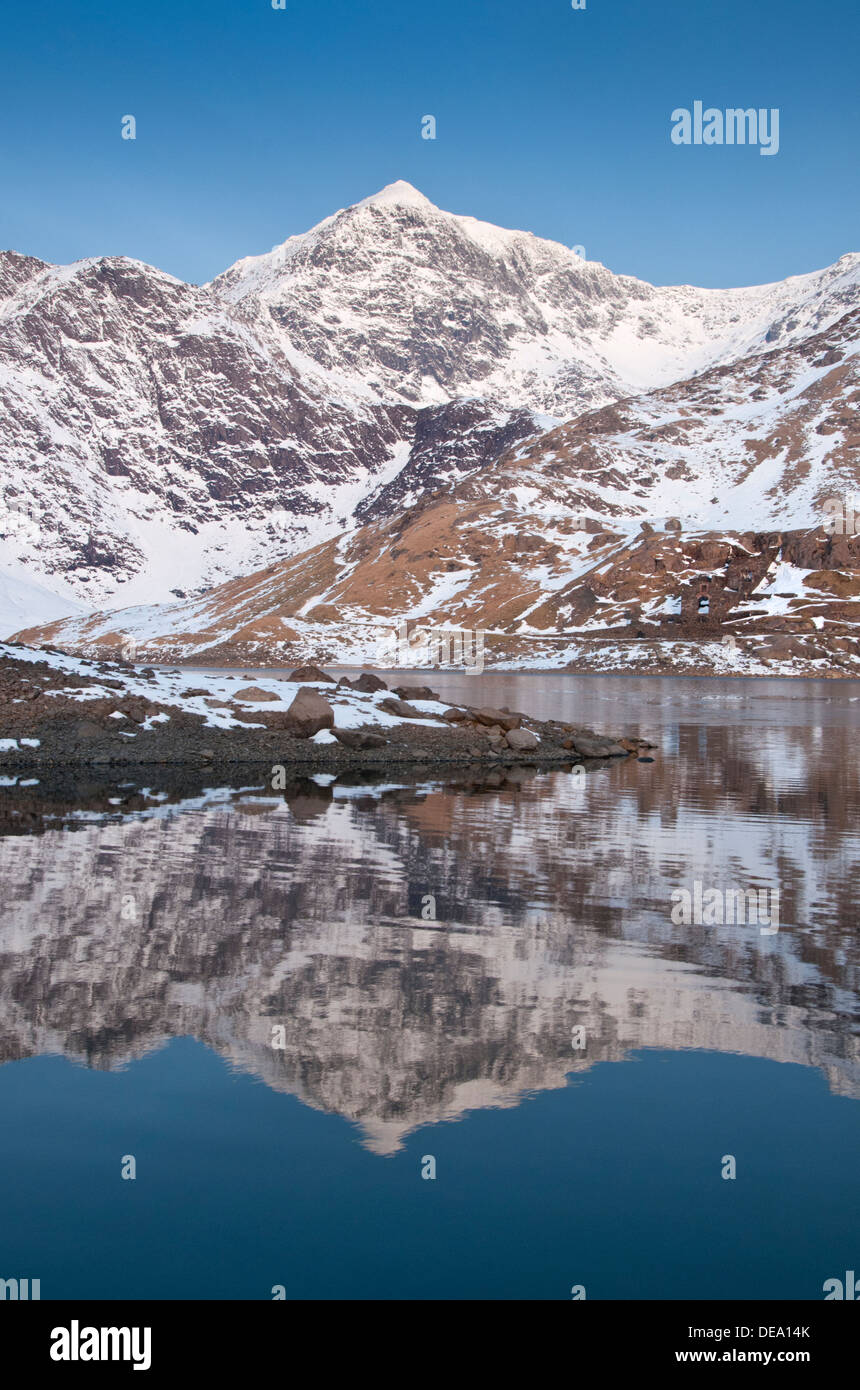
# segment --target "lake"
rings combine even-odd
[[[0,1278],[40,1279],[42,1298],[429,1299],[822,1299],[824,1281],[860,1267],[857,883],[859,682],[417,673],[403,683],[428,683],[447,696],[650,738],[654,762],[618,761],[590,772],[420,768],[412,778],[321,774],[272,793],[265,771],[181,773],[162,768],[120,778],[0,778],[0,1178]],[[768,916],[737,918],[751,892],[767,896]],[[678,920],[682,896],[719,907]]]

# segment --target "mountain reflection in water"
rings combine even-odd
[[[1,787],[0,1061],[54,1053],[99,1069],[117,1069],[180,1036],[191,1036],[271,1088],[356,1123],[363,1144],[378,1156],[398,1153],[412,1130],[490,1107],[516,1107],[526,1094],[564,1087],[568,1077],[643,1048],[731,1053],[819,1069],[833,1094],[858,1097],[856,909],[853,896],[860,865],[854,683],[671,682],[486,676],[481,698],[522,708],[524,680],[562,716],[651,736],[659,746],[653,765],[628,760],[575,777],[569,771],[449,774],[423,768],[404,786],[363,776],[299,778],[281,795],[268,790],[263,768],[237,791],[151,773],[147,796],[138,785],[78,787],[76,806],[63,782]],[[675,926],[670,919],[673,888],[707,885],[781,889],[781,927],[772,937],[751,926]],[[475,681],[433,674],[437,689],[476,692]],[[584,1051],[571,1043],[577,1025],[586,1028]],[[283,1027],[283,1048],[272,1047],[274,1026]],[[437,920],[422,919],[432,895]]]

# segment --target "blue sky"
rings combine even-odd
[[[569,0],[286,0],[285,11],[261,0],[47,0],[5,9],[3,76],[0,98],[0,245],[61,262],[98,254],[130,254],[190,281],[203,282],[243,255],[259,253],[399,177],[411,181],[439,206],[584,247],[589,258],[657,283],[746,284],[778,279],[825,265],[860,246],[858,55],[860,27],[858,0],[659,0],[587,0],[585,11],[573,11]],[[699,100],[714,107],[780,108],[780,152],[767,158],[754,147],[676,147],[670,140],[671,112]],[[121,140],[121,117],[136,116],[137,140]],[[437,119],[437,140],[420,139],[421,117]]]

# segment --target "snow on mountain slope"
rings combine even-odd
[[[588,406],[689,376],[693,371],[771,346],[797,341],[832,322],[858,303],[860,255],[847,255],[828,269],[774,284],[744,289],[657,288],[587,261],[563,245],[442,211],[407,183],[398,182],[264,255],[242,260],[214,280],[211,287],[235,305],[244,304],[257,322],[275,322],[289,345],[330,374],[333,391],[343,386],[344,373],[381,398],[428,404],[474,394],[507,408],[519,405],[566,417]]]
[[[128,260],[89,261],[58,270],[6,255],[4,284],[17,279],[18,287],[0,306],[0,460],[4,489],[0,507],[0,566],[25,565],[35,581],[58,587],[60,580],[83,598],[121,602],[139,597],[169,598],[172,591],[201,587],[265,560],[275,546],[287,551],[293,535],[306,545],[315,527],[334,529],[378,476],[398,461],[403,427],[402,410],[344,408],[321,399],[300,379],[271,338],[252,334],[210,294]]]
[[[98,615],[22,632],[19,640],[89,650],[134,635],[148,659],[263,662],[319,658],[361,664],[373,662],[380,639],[402,620],[489,631],[504,637],[507,656],[526,657],[536,641],[565,635],[653,631],[679,622],[702,632],[698,601],[707,590],[714,605],[706,610],[714,630],[816,632],[854,639],[860,632],[860,537],[825,538],[826,502],[860,492],[860,314],[859,309],[808,339],[585,414],[535,440],[515,443],[493,464],[465,473],[393,514],[372,517],[357,530],[185,603]],[[540,648],[542,664],[555,665],[564,647]],[[790,595],[778,578],[787,562],[795,575]]]
[[[11,251],[0,255],[0,568],[58,594],[57,618],[69,594],[89,608],[159,602],[192,594],[337,537],[361,520],[379,520],[494,463],[499,454],[569,417],[773,345],[794,342],[832,323],[860,300],[860,256],[847,256],[830,268],[775,285],[739,290],[659,289],[582,260],[567,247],[441,211],[408,185],[395,184],[263,256],[240,261],[207,286],[196,287],[126,258],[91,259],[58,268]],[[45,611],[38,601],[27,619],[41,622]]]
[[[15,574],[0,570],[0,632],[11,632],[25,623],[46,622],[69,616],[86,612],[85,606],[68,595],[64,597],[55,591],[33,582],[19,573]]]

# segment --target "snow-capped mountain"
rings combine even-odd
[[[612,272],[560,244],[441,211],[407,183],[398,182],[264,255],[240,261],[213,281],[212,288],[268,331],[272,325],[297,368],[323,369],[332,396],[357,390],[374,399],[424,405],[477,396],[504,410],[524,407],[564,419],[596,404],[686,377],[707,366],[808,336],[857,305],[860,256],[849,256],[823,271],[767,286],[728,291],[657,287]]]
[[[207,286],[194,287],[133,260],[102,257],[59,268],[13,252],[0,254],[0,572],[12,611],[0,619],[7,630],[48,617],[41,588],[57,595],[56,618],[84,607],[115,607],[181,598],[334,538],[360,520],[383,519],[572,416],[822,332],[860,301],[860,255],[847,255],[830,268],[774,285],[736,290],[657,288],[586,261],[564,246],[441,211],[408,184],[397,183],[266,254],[240,261]]]

